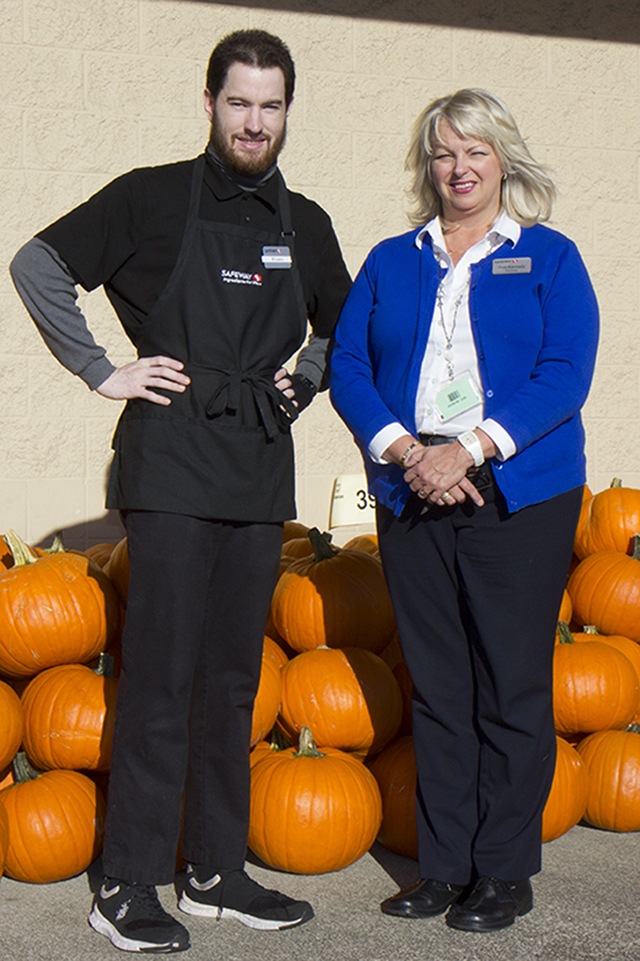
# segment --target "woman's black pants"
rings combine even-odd
[[[394,605],[402,648],[414,683],[413,728],[418,773],[417,808],[420,876],[463,885],[479,875],[519,881],[541,870],[541,816],[554,773],[555,741],[552,707],[552,666],[555,626],[569,564],[582,494],[581,487],[509,515],[495,484],[484,492],[485,506],[432,507],[422,514],[425,504],[413,495],[400,518],[385,508],[378,506],[378,528],[381,556]]]
[[[119,682],[103,864],[105,875],[146,884],[167,884],[173,879],[183,810],[183,854],[189,862],[223,869],[242,868],[246,852],[249,804],[249,751],[253,702],[259,681],[265,622],[277,576],[282,539],[282,525],[205,520],[177,514],[131,511],[125,515],[131,571],[128,605],[123,640],[123,667]]]

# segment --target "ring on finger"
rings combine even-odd
[[[452,495],[448,492],[450,491],[444,491],[441,496],[441,497],[443,501],[448,502],[452,500]]]
[[[427,494],[428,493],[426,488],[422,487],[417,493],[419,497],[423,499],[426,498]]]

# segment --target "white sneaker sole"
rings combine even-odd
[[[113,945],[121,950],[138,953],[172,953],[185,950],[189,947],[189,942],[184,946],[177,942],[167,942],[160,944],[127,938],[119,932],[117,928],[101,914],[96,905],[87,919],[92,928],[109,939]]]
[[[280,930],[290,928],[304,923],[313,917],[313,913],[305,914],[299,918],[289,921],[264,919],[250,915],[228,908],[221,909],[216,906],[203,904],[190,899],[186,890],[182,894],[178,905],[179,909],[186,913],[194,916],[214,918],[218,920],[229,919],[234,919],[251,928],[262,930]]]

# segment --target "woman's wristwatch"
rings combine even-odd
[[[470,453],[474,461],[474,466],[479,467],[485,462],[485,458],[480,440],[472,430],[468,430],[460,435],[455,439],[461,444],[461,446]]]

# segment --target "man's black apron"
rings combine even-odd
[[[140,399],[128,400],[113,439],[114,454],[106,506],[113,508],[181,513],[199,517],[241,521],[274,522],[295,517],[293,451],[290,426],[297,410],[274,385],[273,373],[300,347],[306,332],[306,314],[300,278],[295,262],[289,269],[272,269],[263,262],[265,247],[287,245],[295,258],[288,194],[281,175],[277,171],[282,232],[268,232],[198,219],[205,160],[202,156],[195,162],[186,228],[179,256],[167,286],[134,339],[139,356],[165,355],[182,360],[192,382],[183,394],[164,392],[172,401],[168,408]]]

